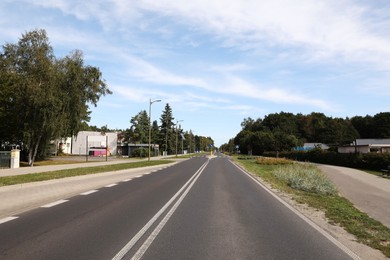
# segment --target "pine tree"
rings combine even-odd
[[[175,140],[174,125],[173,121],[174,119],[172,115],[172,110],[169,104],[170,103],[167,103],[163,112],[160,118],[161,125],[160,128],[160,150],[162,147],[163,151],[167,151],[170,154],[174,153],[175,148],[175,144],[174,142]]]

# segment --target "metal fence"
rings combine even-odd
[[[0,151],[0,168],[10,168],[11,152],[9,151]]]

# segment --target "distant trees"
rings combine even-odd
[[[261,154],[266,151],[287,151],[306,142],[313,142],[324,143],[333,146],[337,146],[351,143],[358,138],[390,138],[390,112],[379,113],[373,116],[355,116],[350,119],[336,118],[328,117],[322,113],[313,113],[306,115],[281,112],[267,115],[262,119],[245,118],[241,124],[242,129],[228,144],[224,144],[222,148],[234,153],[237,145],[242,153],[252,152],[254,154]]]
[[[179,126],[174,120],[171,106],[167,103],[160,117],[160,126],[157,121],[153,121],[151,125],[151,144],[158,144],[161,152],[165,151],[169,154],[176,154],[176,143],[177,145],[178,153],[182,153],[182,150],[186,150],[190,152],[201,151],[210,151],[210,145],[214,145],[213,138],[209,137],[194,135],[192,131],[186,131]],[[130,123],[131,124],[130,128],[125,130],[123,135],[126,142],[131,143],[141,143],[146,144],[148,143],[149,125],[149,118],[147,112],[144,110],[131,118]]]
[[[33,165],[37,155],[45,155],[47,147],[50,141],[56,138],[75,135],[89,120],[89,104],[96,106],[100,96],[111,93],[102,77],[100,70],[95,67],[84,65],[83,57],[81,51],[74,51],[69,55],[61,59],[55,57],[45,30],[35,30],[22,35],[17,44],[6,43],[2,48],[0,55],[0,121],[5,122],[0,129],[0,141],[2,145],[9,143],[22,144],[27,152],[29,165]]]

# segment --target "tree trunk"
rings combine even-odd
[[[28,161],[29,166],[31,166],[32,167],[35,161],[35,160],[39,146],[41,138],[42,138],[42,135],[41,135],[37,138],[37,142],[33,145],[31,146],[29,150]]]

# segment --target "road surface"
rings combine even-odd
[[[0,259],[239,259],[351,259],[356,256],[313,227],[269,193],[269,192],[238,168],[226,157],[216,157],[211,159],[204,157],[197,157],[157,171],[114,182],[97,189],[86,190],[76,196],[61,199],[2,221],[0,225]]]

